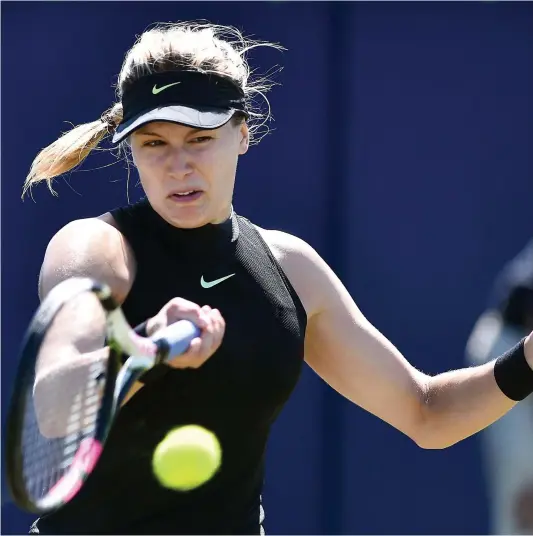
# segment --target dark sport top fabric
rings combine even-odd
[[[155,314],[174,296],[220,309],[227,324],[221,348],[198,369],[174,369],[167,367],[147,374],[144,387],[122,408],[113,426],[101,459],[79,494],[63,508],[38,520],[31,529],[46,534],[260,534],[262,529],[261,495],[264,473],[264,455],[270,428],[297,383],[303,362],[306,313],[297,295],[257,230],[248,220],[233,213],[225,223],[189,230],[179,229],[167,224],[144,199],[137,204],[114,210],[112,214],[134,253],[137,269],[134,284],[122,308],[131,325],[137,325]],[[220,470],[207,484],[186,493],[164,489],[152,474],[151,461],[155,447],[173,427],[185,424],[197,424],[215,432],[221,444],[223,456]],[[208,284],[230,275],[227,279],[206,289],[200,281]]]

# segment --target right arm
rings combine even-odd
[[[63,281],[72,277],[88,277],[108,285],[116,302],[122,304],[130,291],[135,277],[135,263],[133,253],[122,234],[114,226],[110,214],[98,219],[77,220],[68,224],[55,235],[48,245],[39,278],[39,294],[42,301],[54,287]],[[104,347],[104,327],[102,322],[94,322],[94,318],[77,315],[68,335],[71,340],[60,340],[55,349],[53,342],[47,346],[37,368],[34,389],[34,399],[41,432],[50,437],[63,436],[65,419],[58,414],[58,409],[67,409],[89,374],[88,367],[94,366],[96,360],[107,360],[107,351]],[[201,336],[193,340],[187,352],[168,363],[177,368],[199,367],[219,348],[225,329],[225,323],[219,311],[208,306],[201,306],[180,298],[173,298],[153,317],[147,321],[147,331],[150,335],[169,324],[181,319],[190,320],[203,330]],[[124,403],[142,387],[142,383],[136,382],[132,387]],[[57,393],[61,393],[61,402],[56,399]],[[86,340],[90,341],[88,353]]]
[[[105,331],[104,316],[95,310],[96,300],[89,295],[82,297],[64,305],[54,321],[61,324],[60,329],[50,330],[42,347],[36,365],[33,395],[40,431],[47,437],[64,436],[72,404],[81,389],[85,388],[88,378],[94,375],[96,368],[104,370],[108,355],[105,345]],[[135,269],[133,254],[119,231],[103,219],[75,220],[62,228],[51,240],[47,247],[39,278],[39,295],[42,302],[56,285],[72,277],[87,277],[108,285],[116,301],[121,305],[130,291],[134,279]],[[86,313],[80,314],[82,308]]]
[[[39,280],[39,294],[41,301],[59,283],[71,277],[89,277],[109,286],[116,301],[122,305],[130,290],[135,276],[135,263],[133,252],[121,233],[111,224],[112,220],[110,216],[106,215],[99,218],[95,218],[73,221],[61,229],[52,239],[48,245],[41,269]]]

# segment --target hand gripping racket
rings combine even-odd
[[[41,514],[57,509],[75,496],[97,463],[115,416],[134,382],[147,370],[186,351],[190,343],[201,331],[186,319],[170,325],[149,338],[139,337],[127,322],[121,309],[113,299],[109,287],[87,278],[71,278],[57,285],[40,305],[25,334],[7,421],[6,454],[7,477],[11,492],[17,505],[28,511]],[[131,356],[122,364],[123,355]]]

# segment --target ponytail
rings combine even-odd
[[[22,197],[26,195],[33,185],[45,180],[52,194],[57,195],[52,186],[53,179],[79,166],[107,135],[113,132],[122,119],[122,105],[117,103],[103,114],[99,120],[77,126],[63,135],[47,147],[41,150],[32,163],[29,173],[24,183]]]

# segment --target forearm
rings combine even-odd
[[[425,418],[421,433],[422,437],[420,443],[426,448],[444,448],[452,445],[474,434],[490,425],[509,411],[516,403],[503,393],[496,381],[494,374],[495,360],[477,367],[467,368],[440,374],[430,379],[428,383]],[[533,370],[533,341],[531,335],[526,340],[524,350],[528,364]]]
[[[74,350],[63,352],[56,360],[37,370],[33,391],[33,401],[38,426],[42,435],[49,438],[60,437],[79,431],[83,426],[83,421],[88,417],[81,412],[91,411],[98,403],[98,399],[102,394],[98,381],[98,377],[105,374],[109,352],[106,347],[92,352],[76,355]],[[90,405],[86,402],[91,400]]]
[[[46,347],[46,356],[43,349],[41,353],[41,366],[37,369],[34,387],[33,398],[37,421],[41,434],[48,438],[61,437],[79,430],[82,425],[80,419],[77,426],[72,420],[72,409],[75,405],[75,400],[81,396],[87,399],[91,395],[90,390],[94,390],[94,396],[101,397],[103,393],[102,383],[98,384],[97,379],[100,375],[105,374],[110,349],[106,346],[95,351],[79,354],[75,344],[70,347]],[[144,385],[136,381],[122,402],[124,404]],[[147,321],[135,327],[134,331],[139,335],[147,337]],[[91,403],[96,408],[98,401],[96,397]]]

